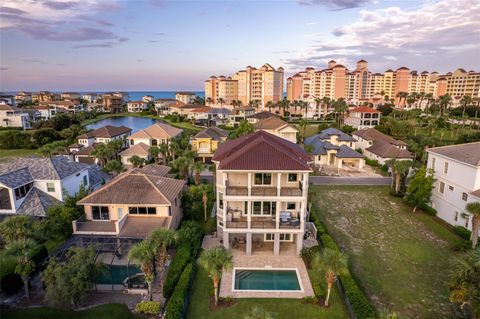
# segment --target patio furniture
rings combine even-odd
[[[296,226],[300,225],[300,220],[298,218],[294,218],[290,220],[290,225],[292,226]]]
[[[261,248],[262,246],[262,240],[261,242],[260,237],[259,239],[258,237],[254,239],[254,242],[255,248]]]
[[[282,224],[289,223],[289,222],[291,218],[291,212],[287,211],[281,211],[280,214],[280,221]]]
[[[239,220],[241,216],[241,212],[239,211],[234,211],[233,214],[233,220],[237,221]]]
[[[245,245],[245,238],[240,238],[238,241],[238,243],[243,245],[244,243]]]

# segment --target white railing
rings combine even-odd
[[[115,225],[116,233],[119,234],[121,229],[122,229],[128,217],[128,214],[125,214],[121,219],[115,222]]]

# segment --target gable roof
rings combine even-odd
[[[253,125],[255,129],[260,130],[264,129],[265,130],[278,130],[282,128],[287,126],[292,128],[297,131],[299,131],[298,130],[281,119],[275,116],[274,116],[261,120]]]
[[[467,143],[463,144],[453,145],[431,148],[426,151],[428,152],[437,154],[454,159],[461,162],[476,166],[480,166],[480,142],[475,142],[471,143]]]
[[[118,126],[120,127],[108,125],[103,127],[102,127],[90,132],[81,135],[76,139],[98,138],[110,138],[127,133],[132,131],[132,129],[125,126]]]
[[[128,172],[120,175],[101,188],[88,195],[77,203],[81,205],[90,204],[100,205],[98,204],[132,204],[155,205],[171,205],[175,199],[183,189],[185,182],[181,180],[168,178],[142,172]]]
[[[348,111],[351,112],[369,113],[381,113],[381,112],[372,108],[364,106],[360,106]]]
[[[136,168],[131,171],[131,173],[135,173],[142,174],[158,176],[163,177],[167,176],[171,169],[171,167],[163,165],[155,164],[151,164],[149,165],[144,166],[141,168]]]
[[[373,141],[373,145],[365,149],[383,158],[409,159],[413,159],[414,155],[410,152],[406,150],[397,147],[389,143],[382,141]]]
[[[137,155],[139,155],[144,156],[149,154],[148,149],[149,151],[150,146],[142,142],[142,143],[135,144],[132,146],[124,150],[119,153],[120,156]]]
[[[270,112],[266,111],[261,111],[263,112],[256,113],[252,115],[247,116],[247,118],[253,118],[261,120],[266,119],[272,117],[276,117],[278,116]]]
[[[181,134],[183,130],[161,122],[158,122],[150,126],[131,135],[129,139],[142,138],[167,139],[174,137]]]
[[[319,133],[315,135],[309,137],[305,139],[305,144],[310,144],[313,140],[317,139],[324,140],[330,140],[331,135],[335,135],[338,136],[339,141],[353,142],[357,141],[354,138],[347,134],[335,128],[328,128],[323,130]]]
[[[75,152],[74,155],[85,156],[91,156],[93,151],[95,150],[100,143],[93,143],[93,144],[80,148],[79,151]]]
[[[219,162],[218,169],[223,170],[286,170],[311,171],[308,164],[311,160],[310,156],[298,145],[269,133],[260,130],[254,133],[221,144],[211,160]]]
[[[200,138],[210,138],[216,141],[221,141],[225,139],[228,135],[227,132],[219,128],[215,127],[211,127],[201,131],[194,136],[193,135],[193,139]]]
[[[17,214],[27,215],[34,216],[42,217],[46,216],[46,213],[49,207],[61,203],[57,199],[44,192],[40,190],[35,187],[33,187],[27,195],[21,205],[17,211]]]
[[[393,145],[400,146],[406,146],[407,144],[401,140],[397,140],[373,128],[369,128],[367,129],[359,130],[352,133],[352,135],[355,135],[367,140],[376,141],[380,141],[388,143]]]
[[[15,106],[14,106],[7,104],[0,104],[0,110],[3,111],[23,111],[23,110]]]

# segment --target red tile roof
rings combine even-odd
[[[349,111],[350,112],[370,113],[381,113],[381,112],[372,108],[364,106],[359,106],[361,107],[358,107]]]
[[[307,153],[298,145],[264,131],[259,131],[234,140],[228,141],[220,145],[215,154],[212,160],[219,162],[218,170],[261,170],[272,171],[276,170],[297,171],[311,171],[308,162],[312,161]]]

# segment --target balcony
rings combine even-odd
[[[299,187],[280,187],[280,194],[278,194],[278,189],[275,187],[252,187],[250,196],[302,196],[302,189]],[[227,186],[226,195],[231,196],[249,196],[248,191],[248,187],[237,187],[239,186],[231,187]]]
[[[266,217],[262,217],[251,215],[250,228],[248,224],[248,219],[246,216],[236,217],[232,217],[229,212],[229,216],[227,216],[226,229],[276,229],[276,216],[274,215]],[[279,226],[278,229],[300,229],[301,225],[300,219],[298,217],[300,212],[280,212]]]

